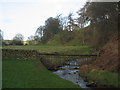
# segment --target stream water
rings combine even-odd
[[[70,81],[74,83],[75,84],[79,85],[81,88],[85,88],[89,89],[90,88],[86,86],[86,82],[83,81],[85,80],[81,79],[83,78],[79,76],[79,65],[80,67],[79,63],[80,65],[80,60],[79,59],[75,59],[77,60],[67,61],[64,66],[59,67],[58,70],[53,72],[54,73],[62,78]]]

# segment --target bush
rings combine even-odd
[[[13,40],[12,43],[14,45],[23,45],[23,42],[19,40]]]

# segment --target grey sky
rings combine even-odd
[[[43,25],[45,20],[50,17],[54,17],[60,14],[64,14],[62,15],[65,16],[69,14],[71,12],[75,12],[80,9],[84,5],[85,1],[83,3],[83,0],[4,0],[0,1],[0,28],[4,33],[4,39],[11,39],[16,35],[14,34],[20,33],[24,35],[25,39],[26,40],[28,36],[33,35],[34,35],[35,32],[37,28],[41,25]]]
[[[54,17],[60,14],[63,14],[63,16],[66,16],[71,12],[75,13],[77,11],[82,7],[87,0],[0,0],[0,28],[4,33],[4,39],[11,39],[16,35],[14,34],[20,33],[24,35],[26,41],[27,39],[27,37],[34,34],[36,30],[40,25],[44,25],[44,21],[48,18],[50,17]],[[104,1],[109,2],[109,1],[113,2],[120,1],[118,0],[92,0],[95,1]]]

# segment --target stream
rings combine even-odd
[[[80,63],[80,59],[76,59],[76,60],[67,61],[64,66],[59,67],[58,70],[53,72],[54,73],[62,78],[66,80],[68,80],[74,83],[75,84],[79,85],[81,88],[86,88],[90,89],[90,88],[86,86],[86,82],[83,81],[85,80],[81,79],[83,78],[79,76],[79,69]]]

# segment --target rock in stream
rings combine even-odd
[[[75,84],[79,85],[81,88],[90,88],[86,86],[86,83],[88,83],[83,81],[85,80],[81,79],[83,78],[79,76],[79,68],[78,64],[79,66],[78,62],[73,61],[69,61],[68,63],[67,61],[65,66],[58,67],[60,68],[58,70],[53,72],[54,73],[62,78],[66,80],[68,80],[74,83]],[[69,67],[68,65],[69,62]],[[73,66],[76,65],[78,66]],[[77,60],[76,59],[76,61],[77,61]]]

